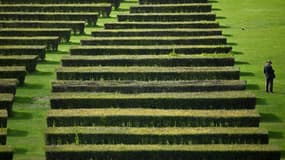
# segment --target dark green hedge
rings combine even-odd
[[[130,13],[172,13],[191,12],[211,12],[212,8],[212,6],[211,4],[203,3],[198,3],[193,4],[176,4],[158,5],[147,5],[131,6],[130,9]]]
[[[79,33],[80,34],[84,34],[85,22],[86,21],[16,21],[18,20],[2,21],[0,19],[0,28],[68,28],[72,29],[73,33],[75,34]]]
[[[169,109],[171,110],[149,109],[134,109],[129,108],[125,109],[59,109],[49,110],[47,117],[47,126],[51,127],[56,126],[109,126],[132,127],[258,127],[260,122],[260,115],[254,110],[177,110]]]
[[[3,109],[7,110],[9,116],[10,115],[12,114],[12,108],[14,101],[14,96],[13,94],[1,93],[0,94],[0,110],[4,110]],[[0,78],[2,78],[2,74],[0,71]]]
[[[227,39],[223,36],[206,36],[204,37],[164,37],[166,38],[160,37],[117,37],[119,38],[112,37],[103,38],[105,37],[99,37],[84,39],[81,40],[81,45],[132,45],[224,45],[227,43]]]
[[[7,121],[8,115],[7,110],[3,109],[0,109],[0,128],[7,128]]]
[[[10,37],[0,37],[0,44],[3,45],[43,45],[47,46],[47,50],[53,51],[57,51],[58,50],[58,46],[60,42],[60,41],[59,37],[12,37],[8,36]]]
[[[30,55],[32,56],[26,55],[18,55],[14,56],[0,56],[0,66],[25,66],[27,71],[30,72],[32,72],[36,70],[36,66],[38,61],[38,56],[34,55],[36,56]],[[1,79],[0,82],[1,84]]]
[[[0,28],[0,36],[12,36],[10,37],[21,36],[58,36],[61,40],[62,41],[69,42],[71,34],[71,29],[63,28]]]
[[[155,55],[162,54],[169,54],[173,53],[180,54],[189,54],[216,53],[214,54],[221,53],[227,53],[231,51],[232,47],[225,45],[183,45],[173,46],[169,45],[165,45],[143,46],[119,46],[113,45],[115,46],[82,46],[74,47],[70,49],[70,54],[73,55],[117,55],[121,54],[130,55],[148,55],[155,54]]]
[[[51,107],[53,109],[60,109],[93,108],[113,108],[111,107],[120,108],[146,108],[169,109],[254,109],[256,104],[256,97],[251,93],[243,91],[225,91],[223,92],[216,92],[198,93],[194,92],[174,93],[154,93],[134,94],[104,93],[90,93],[84,92],[78,93],[53,93],[50,99]]]
[[[25,45],[27,46],[18,45],[19,46],[15,45],[11,46],[1,46],[0,49],[0,55],[35,55],[39,56],[40,59],[43,60],[45,59],[45,53],[46,55],[45,49],[46,51],[46,46],[31,46]]]
[[[204,30],[203,32],[202,28],[215,28],[219,28],[219,23],[217,22],[205,21],[199,22],[201,21],[195,22],[196,21],[192,22],[170,22],[172,23],[164,22],[124,22],[104,23],[105,29],[143,29],[163,29],[163,28],[167,29],[171,28],[175,29],[180,28],[186,28],[190,29],[197,28],[201,29],[200,34],[196,34],[200,36],[211,35],[221,35],[222,31],[217,29],[216,30],[216,32],[209,30]],[[109,31],[102,31],[102,33],[106,33]],[[92,32],[92,34],[97,34],[96,32]],[[100,33],[99,31],[98,35]]]
[[[97,21],[99,14],[97,13],[83,12],[85,13],[78,12],[80,13],[73,12],[69,13],[57,12],[0,12],[0,20],[66,20],[86,21],[90,26],[96,26]]]
[[[96,12],[105,17],[109,17],[112,9],[112,5],[107,3],[98,4],[1,4],[0,7],[0,12]]]
[[[268,140],[269,138],[267,130],[256,128],[227,128],[229,127],[222,128],[220,127],[216,128],[212,127],[208,128],[152,128],[114,127],[63,127],[57,128],[51,127],[53,128],[47,128],[45,135],[47,145],[78,144],[167,144],[171,145],[176,144],[189,144],[187,145],[196,144],[268,144]]]
[[[85,160],[89,159],[110,160],[114,159],[119,160],[158,160],[162,159],[167,160],[184,159],[207,160],[280,160],[280,148],[276,146],[270,145],[248,145],[239,144],[235,145],[52,145],[46,147],[46,160],[53,160],[57,159],[64,160]]]
[[[122,21],[126,21],[131,22],[136,21],[134,22],[139,22],[143,21],[143,22],[147,21],[151,22],[152,21],[158,21],[162,22],[175,21],[175,22],[180,21],[184,22],[185,21],[215,21],[216,17],[216,15],[212,13],[150,13],[146,14],[140,13],[134,13],[132,14],[119,14],[117,17],[119,22]]]
[[[139,0],[139,4],[178,4],[185,3],[183,4],[192,3],[208,3],[208,0]]]
[[[12,148],[10,146],[4,145],[0,145],[0,159],[3,160],[13,160],[13,152],[14,152]]]

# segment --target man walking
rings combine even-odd
[[[275,78],[274,69],[273,69],[271,60],[268,60],[265,65],[264,68],[264,72],[266,80],[266,92],[267,92],[271,91],[269,92],[273,93],[273,79]]]

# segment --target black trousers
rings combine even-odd
[[[273,92],[273,78],[266,78],[266,92],[270,92],[268,91]]]

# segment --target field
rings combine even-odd
[[[213,2],[213,8],[218,17],[218,21],[223,27],[223,34],[227,35],[228,41],[233,47],[233,53],[236,59],[236,66],[240,67],[241,71],[241,79],[247,80],[248,85],[248,89],[255,93],[258,98],[257,107],[261,114],[262,118],[261,126],[269,130],[270,139],[270,143],[279,145],[283,151],[283,158],[284,160],[285,140],[285,110],[283,104],[285,104],[285,75],[282,69],[285,67],[283,62],[285,37],[281,35],[285,34],[285,22],[283,17],[285,14],[285,2],[281,0],[275,0],[269,1],[265,0],[261,0],[257,2],[253,0],[218,0]],[[70,42],[61,44],[58,52],[51,52],[47,54],[46,61],[40,63],[37,68],[36,72],[32,73],[27,76],[25,85],[17,89],[16,100],[13,107],[14,113],[13,117],[8,120],[8,144],[15,148],[14,160],[44,160],[44,134],[46,127],[46,113],[49,107],[49,96],[51,92],[51,81],[55,79],[55,68],[60,65],[60,61],[61,57],[67,55],[70,47],[79,45],[79,40],[90,36],[92,30],[102,29],[104,22],[115,22],[117,13],[127,13],[130,5],[138,3],[134,0],[125,0],[121,5],[120,9],[116,11],[112,11],[111,18],[99,18],[98,26],[93,28],[87,27],[85,36],[72,36]],[[273,66],[276,72],[275,89],[273,94],[267,94],[264,90],[264,84],[263,65],[267,59],[273,60]]]

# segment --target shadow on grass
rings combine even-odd
[[[233,35],[229,34],[223,34],[223,36],[228,37],[233,37]]]
[[[14,120],[23,120],[32,119],[33,118],[33,114],[26,112],[13,111],[11,119],[12,118]]]
[[[218,3],[218,1],[214,0],[209,0],[208,3]]]
[[[42,84],[34,84],[26,83],[21,87],[24,87],[28,89],[41,89],[45,86]]]
[[[58,61],[53,61],[47,60],[49,61],[44,61],[39,64],[43,64],[54,65],[60,64],[60,62]]]
[[[242,72],[241,71],[240,76],[254,76],[254,73],[252,72]]]
[[[239,44],[232,42],[229,43],[227,43],[227,45],[236,46]]]
[[[216,19],[226,19],[226,17],[222,16],[217,16]]]
[[[249,65],[250,63],[249,62],[239,61],[235,61],[235,65]]]
[[[15,129],[10,129],[9,127],[8,132],[8,136],[15,137],[24,137],[28,135],[28,133],[29,132]]]
[[[247,84],[246,87],[247,89],[252,90],[259,90],[261,88],[256,84]]]
[[[53,72],[46,72],[40,71],[36,71],[31,74],[34,76],[48,76],[53,74]]]
[[[232,28],[230,26],[220,25],[219,29],[220,28],[223,29]]]
[[[256,98],[256,104],[261,105],[266,105],[267,103],[265,99],[266,98]]]
[[[121,12],[128,11],[130,10],[128,8],[120,8],[113,10],[116,11]],[[131,1],[130,3],[132,3]]]
[[[269,137],[272,138],[276,139],[280,139],[284,138],[284,136],[282,132],[270,131],[269,132]]]
[[[221,11],[221,9],[217,8],[213,8],[212,11]]]
[[[261,122],[282,122],[282,119],[281,119],[275,115],[271,113],[260,113],[261,117]]]
[[[80,42],[66,42],[62,44],[69,45],[80,45]]]
[[[16,96],[15,98],[15,102],[25,104],[31,104],[33,100],[33,98],[31,97],[22,97]]]
[[[242,55],[243,53],[244,52],[236,51],[231,51],[232,54],[237,55]]]
[[[28,150],[24,148],[16,148],[18,147],[14,148],[14,153],[17,154],[23,154],[27,153]]]

